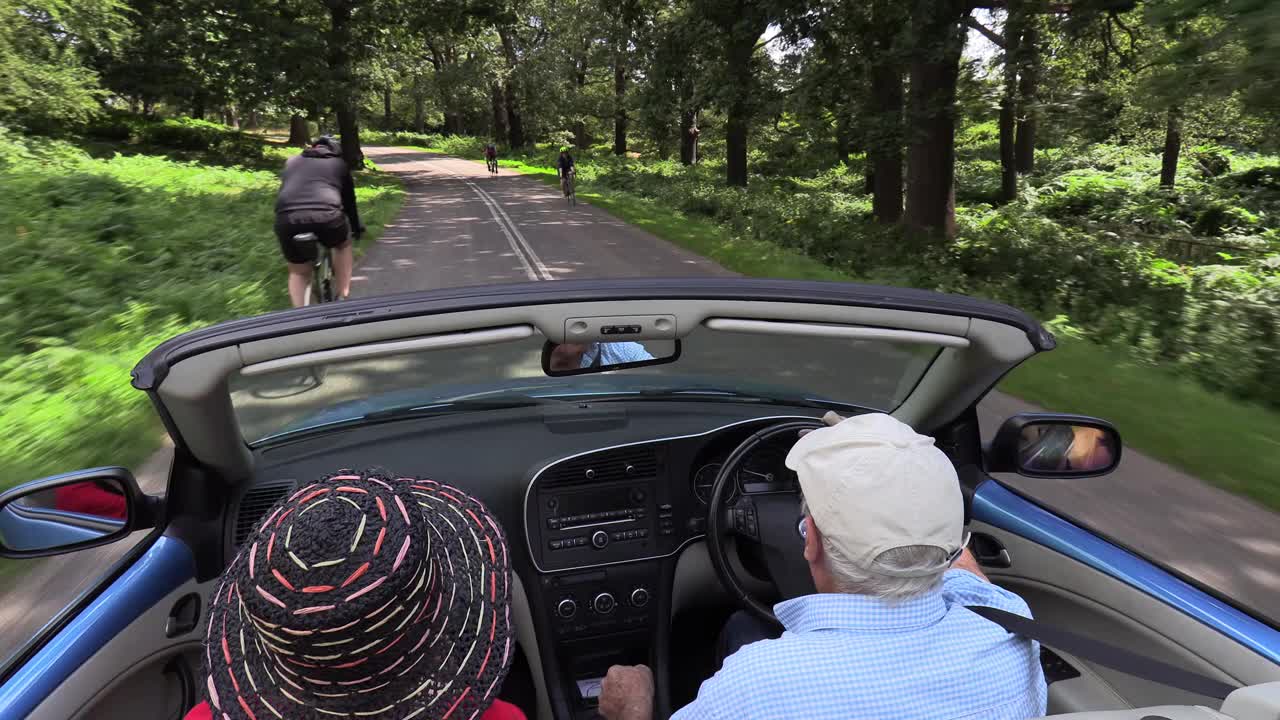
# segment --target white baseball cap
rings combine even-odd
[[[886,414],[870,413],[849,418],[833,426],[815,430],[801,437],[786,458],[786,467],[796,471],[809,512],[820,532],[850,560],[866,571],[898,577],[926,576],[944,570],[964,547],[963,500],[956,471],[947,456],[934,445],[934,439],[917,433],[909,426]],[[878,566],[877,559],[885,552],[902,546],[934,546],[946,552],[946,563],[935,567],[896,569]]]

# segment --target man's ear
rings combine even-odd
[[[805,518],[805,543],[804,556],[807,562],[814,564],[818,563],[823,559],[824,553],[820,534],[812,517],[807,515]]]

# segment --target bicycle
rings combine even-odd
[[[486,157],[486,165],[489,172],[496,175],[498,172],[498,163],[496,157]]]
[[[333,268],[331,247],[319,242],[319,235],[309,232],[294,235],[292,239],[294,243],[301,245],[310,243],[316,250],[316,257],[314,263],[311,281],[304,296],[304,306],[334,302],[337,298],[335,277]],[[327,365],[317,365],[309,368],[309,373],[315,384],[310,388],[304,388],[301,392],[317,387],[322,384],[327,374]]]
[[[570,170],[565,175],[562,181],[562,186],[567,203],[571,206],[576,206],[576,198],[575,181],[576,171]]]
[[[319,238],[316,233],[303,233],[292,236],[293,242],[300,245],[310,244],[319,244],[314,265],[311,282],[304,297],[304,306],[332,302],[337,299],[331,249],[327,246],[318,242]]]

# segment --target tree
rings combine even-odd
[[[873,196],[873,214],[880,223],[896,223],[901,219],[903,208],[903,73],[900,58],[904,42],[901,36],[908,23],[901,4],[895,0],[873,0],[871,7],[871,22],[863,31],[869,42],[869,91],[868,104],[871,126],[867,143]]]
[[[0,0],[0,121],[40,128],[83,122],[98,112],[102,95],[97,74],[84,62],[81,52],[93,48],[109,53],[121,40],[126,30],[123,14],[126,8],[115,0]]]
[[[716,101],[725,111],[726,179],[728,184],[745,187],[748,182],[747,154],[751,123],[760,108],[760,83],[762,59],[757,51],[759,41],[769,25],[782,19],[793,7],[788,0],[693,0],[692,7],[706,22],[709,33],[705,41],[714,43],[718,57],[718,74],[722,79]]]
[[[960,25],[971,10],[964,0],[918,0],[913,6],[911,22],[913,42],[910,52],[910,86],[907,103],[908,139],[906,210],[904,220],[909,227],[929,233],[941,233],[948,237],[954,235],[955,104],[960,60],[965,38]]]

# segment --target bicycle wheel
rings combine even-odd
[[[576,206],[576,181],[571,177],[569,184],[569,202],[570,206]]]
[[[326,303],[336,300],[336,293],[332,263],[331,252],[326,248],[322,255],[316,277],[318,280],[318,291],[319,301]]]

